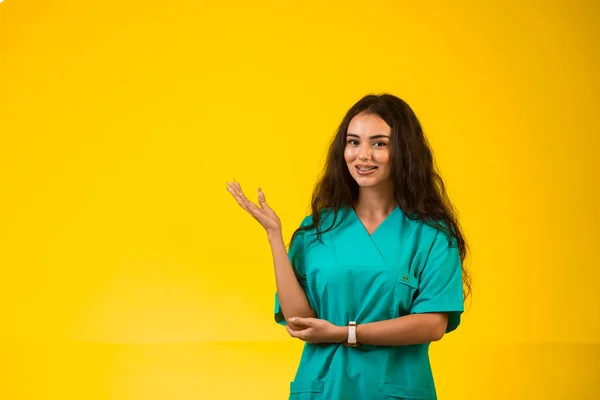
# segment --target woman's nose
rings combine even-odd
[[[371,150],[369,146],[366,146],[362,145],[359,151],[359,159],[362,160],[369,160],[371,156]]]

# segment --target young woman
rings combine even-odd
[[[240,206],[254,217],[266,230],[273,256],[277,290],[275,297],[275,320],[285,326],[290,335],[306,342],[295,378],[290,385],[290,400],[358,400],[395,399],[430,400],[437,398],[428,352],[429,345],[458,327],[465,299],[470,291],[469,275],[464,267],[467,246],[420,124],[412,109],[402,100],[389,94],[364,96],[347,112],[332,142],[323,175],[317,185],[312,198],[312,214],[306,217],[292,237],[289,252],[285,248],[280,220],[267,203],[263,191],[258,190],[258,206],[247,199],[238,182],[228,183],[228,189]]]

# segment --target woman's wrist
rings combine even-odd
[[[332,334],[332,338],[335,343],[346,343],[346,342],[348,338],[348,327],[346,326],[335,326],[335,328]]]
[[[269,242],[278,241],[283,240],[282,229],[280,228],[278,229],[271,229],[266,231]]]

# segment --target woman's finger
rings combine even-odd
[[[233,185],[235,192],[240,198],[244,203],[247,207],[249,201],[244,194],[240,184],[236,181],[234,179]]]
[[[234,193],[238,193],[238,191],[237,186],[233,183],[228,181],[226,182],[227,186],[227,190],[233,194]]]
[[[250,212],[250,211],[247,206],[241,198],[237,194],[233,193],[232,194],[232,195],[240,207],[246,211],[246,212]]]
[[[261,212],[260,208],[246,197],[242,190],[241,186],[238,182],[234,182],[240,195],[246,205],[247,208],[251,211],[252,211],[255,216]]]
[[[258,207],[252,202],[242,193],[238,193],[246,208],[249,212],[253,213],[253,215],[258,211],[259,211]]]
[[[306,331],[308,330],[296,330],[298,331],[293,330],[287,325],[286,324],[286,328],[289,333],[292,337],[297,338],[301,340],[306,341],[308,332]]]
[[[227,183],[231,185],[230,191],[240,206],[249,213],[255,218],[259,218],[261,214],[261,209],[247,198],[243,193],[240,184],[234,181],[233,183]]]
[[[238,191],[242,196],[243,197],[245,198],[246,197],[242,189],[240,184],[238,183],[240,182],[234,181],[234,183]]]
[[[290,336],[294,337],[298,337],[296,335],[296,332],[293,330],[287,325],[285,325],[286,330],[287,330],[290,335]]]
[[[313,318],[311,318],[292,317],[288,320],[298,326],[300,326],[310,327],[314,326],[315,319]]]
[[[269,207],[266,201],[266,198],[264,193],[259,187],[258,192],[258,200],[260,207],[264,209]]]
[[[229,191],[236,201],[245,211],[250,212],[249,208],[248,207],[247,202],[242,196],[234,185],[231,185],[228,190],[230,190]]]

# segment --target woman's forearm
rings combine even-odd
[[[309,304],[306,294],[297,279],[289,259],[285,246],[281,232],[276,232],[268,233],[268,237],[272,252],[277,290],[281,310],[286,320],[291,317],[315,317],[316,314]],[[303,329],[289,322],[288,325],[294,330]]]
[[[427,313],[423,314],[412,314],[388,320],[375,322],[371,323],[359,324],[356,329],[356,336],[359,343],[366,345],[395,346],[421,344],[436,341],[441,339],[445,333],[448,321],[447,314],[441,313]]]

